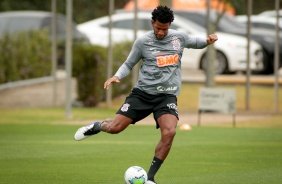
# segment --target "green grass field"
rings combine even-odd
[[[64,108],[9,109],[0,109],[0,184],[7,184],[89,184],[124,184],[123,175],[127,168],[133,165],[138,165],[148,170],[154,153],[154,149],[160,137],[160,132],[152,126],[131,125],[126,131],[116,135],[100,134],[79,142],[73,140],[74,133],[80,126],[76,122],[88,122],[92,119],[102,119],[113,116],[123,99],[115,99],[112,109],[95,108],[90,109],[76,108],[72,110],[73,118],[68,120],[64,116]],[[172,149],[167,159],[156,176],[156,181],[161,184],[282,184],[282,114],[273,114],[273,89],[266,87],[253,87],[251,101],[251,111],[257,113],[268,111],[270,115],[262,119],[238,122],[236,128],[232,128],[231,124],[214,124],[210,126],[192,127],[192,131],[182,131],[178,129]],[[184,86],[178,101],[179,111],[197,111],[197,92],[201,85]],[[232,86],[236,88],[238,111],[244,111],[244,88],[240,86]]]
[[[131,126],[123,133],[116,135],[100,134],[79,142],[73,141],[73,135],[79,126],[75,125],[26,124],[0,124],[0,171],[1,184],[21,183],[36,184],[40,183],[65,184],[91,183],[104,184],[122,184],[124,171],[130,166],[139,165],[148,170],[153,154],[154,148],[159,138],[159,131],[152,126]],[[241,184],[245,183],[252,184],[277,184],[282,182],[282,128],[234,128],[212,127],[194,127],[191,131],[178,131],[170,154],[157,175],[156,180],[162,184]]]

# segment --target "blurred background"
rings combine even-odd
[[[233,86],[238,85],[243,88],[243,100],[241,110],[251,110],[250,103],[252,97],[251,88],[260,91],[261,87],[271,90],[268,96],[270,103],[262,111],[279,112],[281,93],[279,89],[281,84],[282,48],[282,40],[279,36],[281,31],[280,18],[280,1],[271,0],[267,1],[261,0],[140,0],[75,0],[71,1],[39,0],[0,0],[0,6],[0,108],[25,107],[51,107],[62,106],[97,107],[111,107],[115,105],[113,99],[124,99],[124,95],[129,93],[136,79],[134,72],[119,85],[114,85],[109,93],[103,90],[103,84],[107,77],[111,76],[125,60],[136,37],[140,36],[151,29],[151,10],[160,4],[167,5],[174,10],[175,20],[170,27],[197,36],[204,36],[213,31],[219,36],[219,40],[211,49],[195,50],[190,49],[185,50],[182,60],[183,78],[183,84],[197,84],[208,87],[215,87],[225,85]],[[69,18],[71,21],[71,29],[67,30]],[[72,39],[70,46],[67,38],[71,35]],[[52,34],[52,29],[56,30],[56,34]],[[71,53],[71,57],[67,57],[68,53]],[[68,75],[72,76],[68,82]],[[248,27],[248,18],[251,22]],[[56,46],[54,51],[54,41]]]
[[[89,0],[79,0],[81,1],[73,0],[73,17],[74,21],[78,23],[82,23],[103,16],[108,15],[109,11],[109,1],[101,0],[97,0],[93,1]],[[1,0],[0,5],[0,11],[2,12],[20,10],[30,10],[51,11],[51,0],[44,0],[40,1],[32,0],[25,0],[19,1],[15,0],[13,1],[5,0]],[[222,0],[222,2],[227,2],[232,8],[232,12],[236,15],[247,15],[247,7],[248,0]],[[256,15],[268,10],[275,10],[275,0],[263,1],[265,0],[255,0],[253,6],[253,14]],[[149,0],[138,1],[139,6],[145,4],[145,7],[151,9],[151,7],[146,5],[148,2],[154,6],[160,4],[173,3],[174,0],[155,0],[147,1]],[[132,6],[132,0],[116,0],[114,6],[115,10],[122,9],[127,6]],[[66,1],[57,1],[57,12],[64,14],[66,13]],[[180,0],[177,2],[187,2],[195,4],[195,5],[200,4],[205,4],[206,1],[200,0]]]

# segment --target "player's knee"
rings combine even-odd
[[[174,129],[173,129],[169,131],[169,136],[173,138],[174,138],[176,134],[176,130]]]
[[[176,134],[176,130],[174,129],[168,129],[164,131],[163,132],[163,137],[167,138],[168,139],[173,139],[174,138]]]
[[[164,147],[165,146],[166,148],[170,148],[172,146],[173,140],[176,134],[176,133],[175,129],[170,129],[172,130],[167,130],[162,132],[162,137],[161,141]]]

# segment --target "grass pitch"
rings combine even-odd
[[[123,175],[127,168],[133,165],[139,165],[147,171],[153,156],[155,146],[161,133],[152,126],[131,126],[123,133],[116,135],[101,133],[85,140],[79,142],[73,141],[73,135],[80,126],[76,125],[25,124],[0,124],[0,171],[1,184],[19,183],[38,184],[76,184],[80,183],[111,184],[123,184]],[[282,180],[282,128],[234,128],[212,127],[194,127],[191,131],[178,131],[171,151],[169,156],[156,176],[156,182],[163,184],[240,184],[246,183],[251,184],[280,184]]]

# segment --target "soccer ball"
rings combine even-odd
[[[124,175],[125,183],[126,184],[145,184],[145,183],[147,180],[147,174],[146,172],[142,167],[138,166],[132,166],[130,167],[126,170],[126,171]]]

